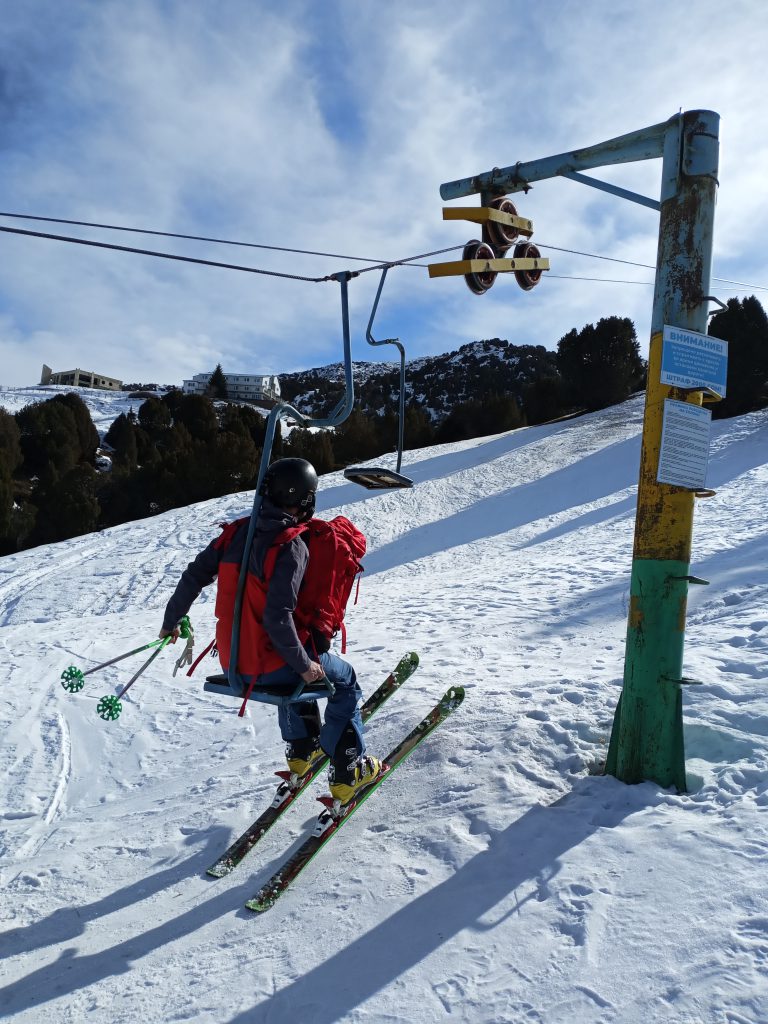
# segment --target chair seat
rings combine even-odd
[[[207,676],[204,687],[207,692],[220,693],[227,696],[233,696],[226,675],[221,674]],[[259,695],[264,695],[283,698],[289,697],[293,691],[291,686],[255,686],[249,699],[259,700]],[[308,696],[328,697],[328,687],[319,681],[305,685],[301,693],[305,700]]]

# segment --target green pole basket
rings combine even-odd
[[[70,666],[61,674],[61,685],[67,692],[75,693],[83,689],[85,683],[83,671],[74,666]]]
[[[122,704],[116,696],[112,695],[105,695],[99,702],[96,709],[99,717],[106,721],[113,721],[118,719],[122,710]]]

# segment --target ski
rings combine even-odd
[[[219,878],[228,874],[239,864],[317,775],[328,763],[327,757],[320,760],[300,781],[300,786],[292,787],[289,783],[290,776],[288,772],[277,772],[283,780],[278,787],[271,805],[232,844],[207,870],[207,874]],[[362,719],[365,723],[413,673],[419,665],[419,657],[414,651],[403,657],[394,669],[374,693],[366,700],[361,709]]]
[[[393,772],[414,749],[455,710],[459,707],[464,698],[464,688],[457,686],[449,689],[440,701],[411,732],[407,737],[392,750],[383,763],[383,771],[372,784],[355,799],[338,811],[330,797],[319,798],[327,808],[321,812],[312,833],[298,849],[245,905],[250,910],[261,912],[268,910],[295,880],[300,873],[346,821]]]

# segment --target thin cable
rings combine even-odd
[[[0,217],[31,220],[148,235],[221,244],[360,262],[371,263],[371,258],[278,246],[227,239],[128,227],[126,226],[14,213],[0,211]],[[111,249],[240,271],[319,283],[329,280],[330,276],[318,278],[277,272],[135,248],[102,243],[65,236],[0,227],[2,231]],[[462,244],[394,261],[380,261],[361,269],[359,273],[399,266],[425,266],[414,261],[462,249]],[[540,247],[575,255],[649,269],[657,269],[653,265],[536,242]],[[768,286],[761,286],[712,276],[711,280],[750,289],[768,291]],[[645,282],[625,281],[584,277],[566,277],[558,275],[549,276],[570,279],[611,283],[636,284]]]
[[[421,266],[413,262],[414,261],[464,248],[465,244],[460,244],[433,251],[396,261],[385,262],[359,269],[356,274],[362,274],[369,271],[408,265]]]
[[[300,249],[205,236],[166,232],[156,230],[133,228],[125,226],[58,218],[13,213],[0,211],[0,217],[31,220],[140,234],[197,241],[305,255],[309,255],[360,262],[374,263],[375,258],[353,256],[342,254]],[[462,248],[462,244],[396,261],[379,261],[364,270],[382,269],[386,266],[391,267],[411,264],[416,260]],[[145,250],[129,250],[127,251],[146,252]],[[47,236],[42,236],[60,238],[64,236]]]
[[[25,229],[0,226],[0,232],[67,242],[82,245],[149,256],[202,265],[288,279],[319,283],[334,279],[334,275],[326,275],[322,277],[314,277],[278,272],[215,261],[177,255],[158,251],[107,243],[44,232],[38,232]],[[416,260],[462,248],[461,244],[447,248],[425,253],[397,261],[389,261],[366,267],[354,272],[354,276],[373,270],[409,264]],[[282,249],[289,252],[303,252],[299,250]],[[331,255],[318,253],[317,255]]]
[[[633,281],[629,280],[609,279],[605,279],[589,277],[582,277],[562,275],[555,275],[547,272],[547,278],[552,278],[556,279],[584,281],[607,283],[613,283],[633,285],[653,286],[654,282]]]
[[[726,283],[750,289],[761,290],[768,291],[768,287],[755,285],[721,278],[717,277],[713,277],[712,280],[722,283]]]
[[[53,223],[132,233],[187,240],[202,241],[212,243],[276,251],[341,259],[360,262],[372,262],[375,258],[366,258],[341,254],[322,252],[211,237],[135,228],[118,225],[82,221],[59,218],[0,212],[0,217],[31,220]]]
[[[313,277],[270,271],[257,268],[177,255],[168,253],[88,240],[73,237],[0,226],[0,232],[16,234],[66,242],[105,249],[139,254],[195,264],[239,271],[268,276],[318,283],[331,280],[333,276]]]
[[[656,269],[655,265],[650,265],[596,254],[563,248],[536,241],[535,245],[541,248],[549,248],[558,251],[617,263],[639,267],[646,269]]]
[[[549,248],[557,251],[634,266],[640,267],[646,269],[656,270],[656,266],[652,265],[629,261],[602,255],[563,248],[539,242],[535,243],[542,248]],[[768,291],[768,286],[763,286],[712,276],[711,280],[721,283],[725,283],[749,289]],[[602,280],[591,278],[574,278],[572,279],[591,280]],[[619,283],[643,283],[641,282],[616,282]]]

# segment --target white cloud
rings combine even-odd
[[[761,175],[768,25],[762,4],[733,3],[725,20],[720,4],[568,2],[556,5],[425,3],[286,3],[280,8],[253,0],[217,5],[150,0],[60,4],[39,0],[15,8],[0,49],[5,73],[0,99],[10,113],[0,169],[1,208],[387,259],[465,242],[476,229],[441,220],[440,182],[590,144],[665,120],[679,109],[714,108],[722,114],[721,190],[716,221],[715,274],[768,285]],[[285,371],[336,360],[341,352],[338,286],[285,281],[3,235],[0,274],[2,384],[34,381],[42,361],[64,368],[97,360],[99,370],[128,379],[179,380],[220,360],[229,370]],[[374,333],[401,335],[411,356],[448,349],[482,336],[553,345],[567,330],[612,314],[632,316],[644,344],[650,326],[651,288],[549,279],[527,296],[505,279],[483,298],[472,296],[460,280],[430,282],[423,268],[391,271]],[[534,241],[654,264],[658,217],[651,211],[568,181],[548,181],[516,201],[536,225]],[[87,230],[85,236],[313,277],[354,265],[349,262]],[[552,274],[649,281],[654,272],[552,251]],[[355,358],[387,358],[362,340],[379,275],[367,273],[350,284]],[[652,197],[659,195],[660,163],[655,161],[594,172]],[[714,293],[726,297],[735,289],[713,284]]]

